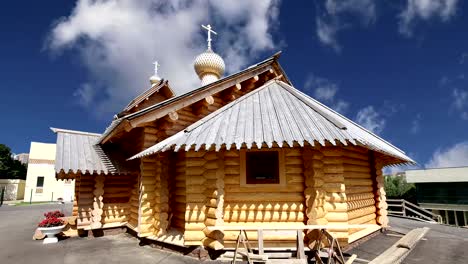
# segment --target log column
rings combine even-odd
[[[139,218],[138,225],[139,236],[142,237],[153,235],[155,228],[153,225],[155,220],[154,218],[155,212],[157,192],[157,187],[159,184],[157,177],[160,173],[161,168],[158,163],[158,159],[154,156],[141,158],[140,166],[140,170],[139,201],[139,210],[138,214]],[[157,140],[157,129],[152,127],[145,127],[143,131],[143,148],[145,149],[154,145]]]
[[[155,212],[154,217],[154,221],[153,225],[155,229],[154,234],[158,236],[166,234],[169,227],[169,186],[168,182],[169,172],[169,158],[167,154],[159,154],[157,157],[157,163],[156,163],[158,167],[156,177],[155,200],[153,211]]]
[[[94,190],[93,192],[94,196],[93,209],[91,213],[92,214],[91,223],[90,227],[93,229],[97,229],[102,227],[102,221],[101,223],[102,218],[103,210],[104,203],[103,205],[104,183],[104,179],[105,179],[104,175],[100,174],[95,177],[95,181]]]
[[[204,157],[206,161],[205,166],[205,184],[206,188],[205,193],[207,196],[206,213],[205,226],[210,226],[223,225],[224,223],[223,217],[224,213],[224,152],[207,152]],[[204,246],[219,250],[224,248],[223,243],[224,234],[220,231],[211,231],[205,228],[204,232],[207,237],[203,241]]]
[[[206,238],[204,230],[206,226],[205,223],[206,218],[205,213],[206,209],[207,197],[205,193],[206,187],[204,174],[205,172],[205,165],[206,161],[204,158],[205,152],[201,151],[197,152],[193,151],[188,151],[186,154],[186,202],[185,222],[184,245],[203,245],[202,240]]]
[[[324,156],[323,158],[324,168],[324,175],[323,179],[325,183],[321,186],[327,194],[326,202],[324,206],[326,213],[325,217],[329,224],[339,224],[348,225],[348,219],[345,189],[344,169],[343,164],[343,150],[338,147],[326,147],[321,150]],[[335,229],[337,230],[329,229],[332,233],[343,245],[347,245],[348,233],[348,229]]]
[[[303,152],[304,167],[305,169],[304,173],[306,189],[304,190],[307,221],[307,225],[325,225],[329,222],[325,219],[326,212],[324,207],[325,203],[326,193],[322,188],[324,183],[323,178],[324,175],[323,170],[323,163],[322,161],[323,155],[320,151],[310,148],[305,148]],[[307,237],[311,242],[318,237],[318,230],[313,230],[308,232]],[[310,243],[309,246],[313,246]]]
[[[387,207],[388,208],[386,201],[386,193],[384,189],[384,179],[382,171],[383,166],[381,162],[375,158],[374,153],[375,152],[371,152],[370,157],[371,162],[372,174],[375,175],[375,188],[374,192],[376,204],[377,213],[377,217],[376,221],[383,227],[388,227]]]

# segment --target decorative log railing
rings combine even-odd
[[[398,216],[433,222],[436,222],[442,225],[443,221],[442,216],[435,214],[430,211],[420,207],[414,204],[403,199],[387,199],[388,207],[389,208],[388,213],[390,215]]]

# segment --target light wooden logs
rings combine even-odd
[[[375,185],[374,183],[375,188],[374,193],[376,201],[377,212],[377,217],[376,219],[378,224],[379,224],[383,227],[387,227],[388,225],[387,209],[386,198],[386,194],[384,188],[384,181],[382,171],[382,164],[378,159],[377,161],[373,152],[371,158],[373,166],[373,172],[375,176]]]
[[[93,229],[101,228],[102,226],[103,203],[104,185],[105,176],[102,174],[100,174],[95,177],[95,188],[93,192],[94,197],[93,208],[93,209],[91,213],[92,215],[90,227]]]
[[[186,160],[185,163],[186,167],[185,171],[186,187],[186,201],[184,241],[185,245],[203,245],[203,240],[207,237],[203,231],[205,229],[207,217],[205,212],[206,208],[205,204],[209,201],[205,193],[206,189],[206,184],[200,184],[194,185],[193,181],[201,183],[205,180],[204,174],[206,170],[204,166],[206,162],[204,158],[206,152],[201,151],[197,152],[189,151],[185,153]]]
[[[344,164],[344,149],[337,147],[326,147],[319,149],[323,155],[323,168],[324,178],[332,181],[333,182],[328,181],[321,186],[322,189],[327,192],[327,197],[341,197],[339,201],[331,199],[326,199],[324,207],[326,211],[326,215],[324,217],[328,222],[330,224],[347,224],[348,222],[347,203],[346,196],[348,188],[345,182],[344,172],[351,167],[347,164]],[[341,238],[342,242],[347,242],[342,239],[347,239],[348,231],[338,230],[330,230],[335,237]]]

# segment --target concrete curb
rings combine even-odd
[[[424,236],[429,230],[429,228],[426,227],[414,229],[409,232],[403,237],[388,249],[376,258],[368,264],[393,264],[397,263],[397,264],[401,263],[416,245]]]

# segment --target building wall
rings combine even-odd
[[[54,167],[55,161],[55,144],[31,142],[31,146],[30,151],[25,190],[24,201],[28,202],[30,201],[34,202],[45,201],[57,201],[58,198],[62,198],[65,201],[72,201],[74,198],[74,180],[69,181],[57,180],[55,176],[55,171]],[[44,183],[42,188],[37,188],[37,183],[38,177],[44,177]]]
[[[4,195],[4,200],[7,201],[21,200],[24,198],[25,186],[25,180],[11,179],[0,179],[0,193],[4,188],[5,192]]]
[[[381,169],[370,157],[369,150],[357,147],[343,148],[337,147],[315,148],[298,148],[280,148],[285,161],[280,167],[284,174],[285,180],[284,185],[271,186],[259,184],[254,186],[246,186],[242,180],[243,167],[242,162],[242,151],[233,150],[217,152],[191,151],[186,153],[185,170],[180,167],[184,162],[179,161],[177,171],[185,173],[186,181],[185,241],[186,245],[202,244],[209,247],[233,246],[239,232],[225,231],[221,234],[207,231],[206,227],[218,225],[280,225],[284,226],[340,224],[375,224],[375,228],[348,230],[344,229],[330,230],[343,244],[353,241],[379,229],[379,224],[385,223],[386,215],[385,195],[379,191],[382,187],[377,178],[381,176]],[[293,231],[272,232],[264,231],[265,246],[294,246],[296,235]],[[255,243],[257,232],[248,232],[249,239]],[[182,212],[173,211],[175,219],[181,217]],[[184,188],[177,188],[177,192],[183,193]],[[313,239],[313,233],[308,236]]]

